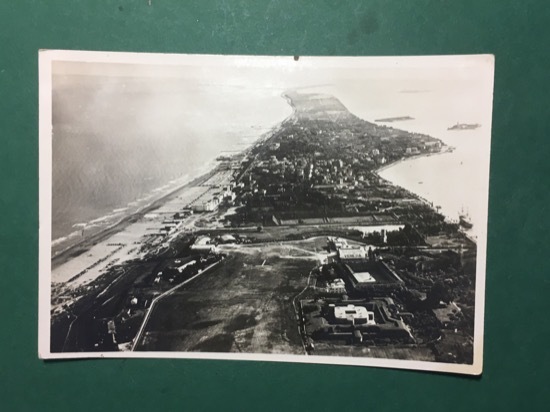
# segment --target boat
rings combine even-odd
[[[478,128],[482,126],[481,125],[476,123],[474,124],[459,123],[457,122],[456,124],[448,128],[447,130],[473,130]]]
[[[461,213],[459,215],[459,225],[466,229],[469,229],[473,227],[473,223],[471,221],[470,217],[467,212],[461,211]]]

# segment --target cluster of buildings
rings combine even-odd
[[[303,119],[299,122],[305,125],[290,127],[272,143],[257,161],[253,168],[256,172],[273,174],[289,179],[307,181],[317,185],[359,185],[363,182],[369,183],[369,173],[378,167],[403,157],[439,151],[443,145],[440,141],[424,135],[405,132],[384,126],[366,126],[365,122],[350,118],[347,127],[339,122],[317,122]]]
[[[247,239],[248,238],[237,235],[227,234],[228,233],[220,235],[214,238],[205,235],[201,236],[198,236],[190,247],[191,250],[196,252],[203,253],[219,253],[218,244],[227,244],[246,243]]]
[[[348,162],[341,159],[333,159],[323,156],[321,152],[316,152],[313,158],[303,156],[299,156],[289,159],[285,156],[281,157],[272,154],[267,159],[257,161],[251,170],[252,173],[259,176],[270,176],[292,182],[307,182],[315,186],[354,186],[358,187],[363,186],[370,186],[372,177],[365,166],[369,163],[375,164],[375,160],[369,157],[365,159],[359,154]],[[377,163],[382,165],[386,163],[386,158],[382,156],[376,160]]]
[[[327,237],[327,246],[330,251],[335,251],[338,257],[341,261],[368,259],[374,259],[374,252],[371,247],[367,249],[365,246],[349,244],[347,240],[342,238],[332,237]]]
[[[345,239],[336,237],[327,237],[327,246],[331,259],[336,270],[337,278],[327,282],[326,290],[336,294],[336,290],[344,293],[384,293],[394,287],[404,283],[397,273],[385,262],[379,257],[378,252],[371,247],[366,247],[361,245],[351,244]]]
[[[358,344],[365,343],[369,344],[394,343],[414,343],[415,341],[410,329],[402,319],[396,305],[391,298],[378,298],[370,301],[358,300],[332,303],[320,300],[315,301],[309,300],[302,301],[302,311],[307,314],[304,319],[304,330],[310,341],[310,349],[314,348],[315,342],[324,341],[335,341],[347,344],[353,343]]]
[[[327,282],[325,289],[328,294],[333,294],[342,295],[346,294],[346,285],[342,278],[338,278],[331,281]]]
[[[191,206],[193,212],[201,213],[202,212],[211,212],[216,210],[221,203],[226,202],[231,202],[235,200],[236,195],[233,190],[235,186],[234,183],[230,183],[219,190],[213,191],[209,191],[194,202]]]
[[[239,181],[242,185],[236,192],[239,199],[246,207],[246,216],[265,215],[270,212],[279,219],[286,220],[314,217],[333,216],[336,211],[344,216],[352,214],[360,216],[371,213],[378,214],[394,207],[403,196],[402,190],[389,184],[378,176],[375,171],[380,167],[407,156],[439,151],[442,143],[428,136],[413,134],[382,126],[370,126],[365,122],[350,118],[350,125],[335,122],[300,119],[271,138],[269,143],[259,147],[241,166],[242,177]],[[212,201],[198,208],[211,210],[217,206]]]
[[[203,253],[217,253],[218,250],[215,241],[208,236],[199,236],[195,241],[189,248],[193,251]]]
[[[403,285],[403,281],[391,267],[371,248],[350,243],[346,239],[335,237],[327,237],[327,245],[331,262],[321,266],[315,292],[315,299],[306,299],[301,301],[303,330],[311,350],[318,341],[338,341],[348,344],[411,343],[415,342],[408,325],[403,321],[403,314],[390,296]]]

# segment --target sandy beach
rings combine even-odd
[[[145,243],[147,238],[159,233],[163,226],[163,222],[168,212],[180,210],[210,189],[200,185],[216,172],[212,172],[190,183],[158,200],[138,213],[127,217],[120,223],[84,241],[65,253],[55,257],[53,261],[57,263],[52,269],[52,283],[63,283],[70,282],[75,286],[83,285],[93,280],[105,272],[110,266],[140,257],[140,248]],[[75,247],[85,251],[76,257],[72,254]],[[155,211],[154,215],[149,213]]]
[[[161,247],[171,241],[171,236],[162,232],[166,219],[185,208],[191,207],[197,200],[204,201],[214,194],[215,189],[229,184],[232,178],[232,172],[218,162],[213,162],[206,165],[210,170],[191,180],[154,198],[152,202],[138,208],[134,213],[130,213],[110,225],[82,238],[70,239],[64,244],[62,249],[57,245],[52,247],[52,261],[51,284],[64,284],[73,288],[85,285],[107,272],[110,267],[142,256],[141,250],[143,245]],[[241,159],[255,146],[265,141],[282,126],[287,118],[260,136],[240,153],[235,155],[234,159]],[[194,230],[198,217],[192,215],[183,221],[176,234],[188,230]]]
[[[180,192],[192,187],[196,186],[209,179],[212,175],[216,173],[216,169],[214,169],[162,195],[151,202],[138,208],[134,213],[130,213],[105,227],[98,227],[95,231],[91,230],[83,237],[71,238],[61,244],[52,245],[52,268],[59,266],[68,260],[74,257],[78,249],[85,249],[103,240],[124,229],[125,227],[141,218],[151,211],[159,207]]]

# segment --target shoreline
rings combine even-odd
[[[450,146],[445,145],[442,147],[446,149],[439,152],[424,154],[420,154],[400,159],[389,164],[383,166],[373,171],[379,178],[390,183],[394,186],[398,187],[407,192],[412,194],[414,197],[423,202],[433,209],[438,213],[445,217],[445,219],[450,219],[450,217],[443,214],[434,207],[432,202],[415,192],[397,184],[388,179],[381,176],[380,173],[392,167],[406,162],[410,160],[414,160],[429,157],[435,155],[440,155],[448,153],[451,153],[454,148]]]
[[[71,252],[78,248],[84,249],[102,241],[111,236],[123,230],[131,224],[140,219],[150,212],[161,207],[164,203],[183,190],[201,184],[217,173],[219,166],[216,166],[215,168],[191,180],[163,195],[149,204],[140,208],[135,212],[127,215],[111,225],[99,230],[97,233],[92,234],[76,243],[69,246],[51,257],[51,266],[53,269],[78,256],[72,256]]]
[[[199,169],[193,174],[187,174],[183,177],[174,179],[159,188],[154,188],[143,194],[141,199],[136,201],[130,202],[121,207],[87,222],[73,224],[73,228],[79,224],[82,228],[63,235],[51,240],[51,245],[52,251],[59,245],[66,244],[64,248],[58,250],[51,256],[54,257],[58,254],[64,253],[66,249],[70,248],[86,239],[112,227],[118,224],[123,220],[130,216],[134,215],[149,207],[154,203],[172,193],[181,189],[210,172],[217,167],[218,162],[213,158],[205,163],[210,167],[203,167]],[[79,241],[72,240],[82,229],[91,232]],[[170,184],[175,181],[180,181],[176,184]],[[109,222],[102,225],[102,221]],[[118,217],[116,211],[123,213],[118,213]],[[132,207],[129,206],[133,203]]]
[[[89,235],[53,254],[53,244],[57,239],[52,240],[50,245],[51,261],[51,268],[52,270],[58,267],[83,253],[89,248],[122,231],[133,223],[137,222],[149,213],[159,208],[165,203],[181,192],[195,186],[199,186],[220,171],[220,163],[216,159],[219,155],[218,153],[211,161],[206,163],[213,165],[205,172],[200,172],[199,176],[194,177],[173,189],[165,193],[151,202],[142,206],[111,224]],[[269,130],[261,135],[247,147],[241,150],[236,152],[236,157],[240,156],[245,157],[253,148],[269,139],[292,115],[292,114],[269,128]]]
[[[382,166],[373,171],[378,177],[382,178],[378,173],[381,172],[392,167],[408,161],[426,157],[428,157],[445,154],[450,153],[454,150],[454,147],[448,145],[442,142],[443,146],[441,151],[424,154],[423,153],[407,157],[404,157],[391,163]],[[388,179],[383,179],[386,180]]]
[[[234,157],[245,156],[249,153],[251,149],[269,138],[287,121],[293,116],[294,112],[271,125],[266,126],[261,134],[252,141],[234,144],[236,150],[224,150],[214,155],[204,163],[208,167],[202,167],[194,173],[188,173],[192,176],[186,179],[181,183],[171,188],[159,197],[150,196],[154,190],[145,193],[144,195],[154,198],[143,204],[127,214],[123,214],[116,219],[116,221],[109,223],[102,227],[97,227],[98,225],[93,225],[88,228],[91,233],[82,238],[78,234],[81,230],[74,230],[50,240],[51,260],[53,261],[57,256],[68,253],[70,249],[72,249],[87,242],[88,239],[97,237],[105,231],[111,230],[132,216],[137,215],[145,209],[151,211],[151,206],[162,200],[168,200],[167,196],[193,185],[195,180],[200,179],[206,175],[212,173],[219,165],[218,157],[230,153]],[[97,218],[95,220],[109,218],[117,210],[115,209],[106,215]],[[85,223],[77,223],[85,226],[94,222],[89,221]],[[119,206],[124,209],[128,209],[128,204]],[[94,226],[96,226],[97,231],[94,231]],[[281,97],[286,100],[282,93]],[[78,241],[74,238],[80,238]]]
[[[53,254],[53,244],[57,239],[51,241],[51,270],[78,256],[94,245],[120,232],[133,223],[137,222],[147,214],[159,208],[177,194],[184,190],[201,184],[209,179],[219,171],[220,163],[214,160],[219,154],[211,160],[213,164],[211,169],[195,177],[162,195],[146,205],[140,207],[135,211],[121,218],[115,222],[93,233],[74,243],[70,244],[63,249]],[[284,91],[280,95],[292,109],[292,113],[268,129],[268,131],[261,135],[247,147],[242,150],[237,152],[236,156],[246,157],[249,152],[255,147],[266,142],[271,137],[286,123],[291,120],[296,116],[296,108],[292,102],[292,99],[287,95],[288,91]],[[443,143],[442,150],[438,152],[425,154],[420,154],[402,158],[398,160],[383,166],[373,171],[378,177],[387,181],[393,185],[398,186],[414,195],[415,197],[424,202],[433,208],[433,203],[413,192],[399,186],[388,180],[381,177],[379,173],[389,168],[409,160],[443,154],[451,152],[454,148]]]
[[[431,156],[452,153],[455,148],[444,143],[443,150],[439,152],[426,154],[420,154],[400,159],[396,161],[378,168],[374,172],[378,177],[412,194],[416,198],[429,206],[445,218],[446,221],[453,222],[453,217],[445,214],[438,210],[434,206],[434,202],[427,199],[417,193],[381,176],[380,173],[392,167],[406,162],[410,160],[414,160]],[[459,232],[463,234],[467,239],[477,245],[477,237],[468,232],[459,226]]]

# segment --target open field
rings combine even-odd
[[[161,351],[197,351],[300,354],[304,352],[293,305],[293,298],[306,286],[309,273],[318,263],[315,252],[295,246],[268,245],[250,246],[234,248],[229,257],[217,268],[187,285],[158,303],[146,327],[143,340],[137,346],[136,350]]]

